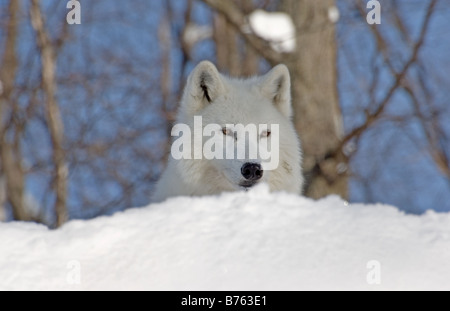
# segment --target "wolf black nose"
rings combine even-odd
[[[254,163],[245,163],[241,168],[241,173],[245,179],[251,181],[255,181],[261,179],[263,175],[263,170],[260,164]]]

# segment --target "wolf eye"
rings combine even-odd
[[[271,135],[271,131],[270,130],[266,130],[261,133],[261,137],[269,137]]]

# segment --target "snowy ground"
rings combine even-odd
[[[306,289],[357,290],[385,290],[450,289],[450,214],[427,213],[421,216],[405,215],[394,207],[379,205],[348,205],[337,197],[330,197],[317,202],[297,196],[282,194],[269,194],[263,185],[248,193],[225,194],[219,197],[197,198],[177,198],[164,203],[87,221],[72,221],[59,230],[51,231],[40,225],[21,223],[0,224],[0,290],[91,290],[95,289],[118,290],[144,289],[149,290],[302,290]]]

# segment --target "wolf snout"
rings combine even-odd
[[[241,168],[241,173],[244,178],[249,181],[256,181],[262,178],[263,174],[263,170],[260,164],[256,163],[245,163]]]

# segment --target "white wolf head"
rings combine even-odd
[[[212,63],[203,60],[191,73],[187,82],[177,117],[177,124],[183,124],[190,129],[190,138],[193,143],[191,150],[183,150],[193,157],[178,159],[170,158],[168,167],[155,191],[164,193],[171,192],[165,196],[215,194],[227,191],[246,189],[260,182],[266,182],[272,191],[284,191],[300,193],[303,181],[301,170],[301,157],[300,144],[291,120],[292,112],[290,90],[290,75],[286,66],[278,65],[265,75],[248,79],[235,79],[223,76]],[[261,152],[252,155],[248,149],[244,157],[227,158],[226,152],[242,142],[246,147],[266,145],[278,148],[278,150],[269,150],[273,154],[277,154],[277,166],[267,170],[267,161],[263,161]],[[205,151],[207,145],[212,137],[223,142],[224,150],[214,150],[216,154],[224,154],[222,158],[203,157],[199,160],[195,155]],[[201,118],[201,130],[211,136],[194,137],[200,116]],[[163,184],[170,183],[170,187],[177,185],[183,189],[168,191]],[[248,128],[256,129],[255,135],[245,135]],[[171,182],[175,177],[181,185]],[[177,177],[169,176],[176,173]]]

